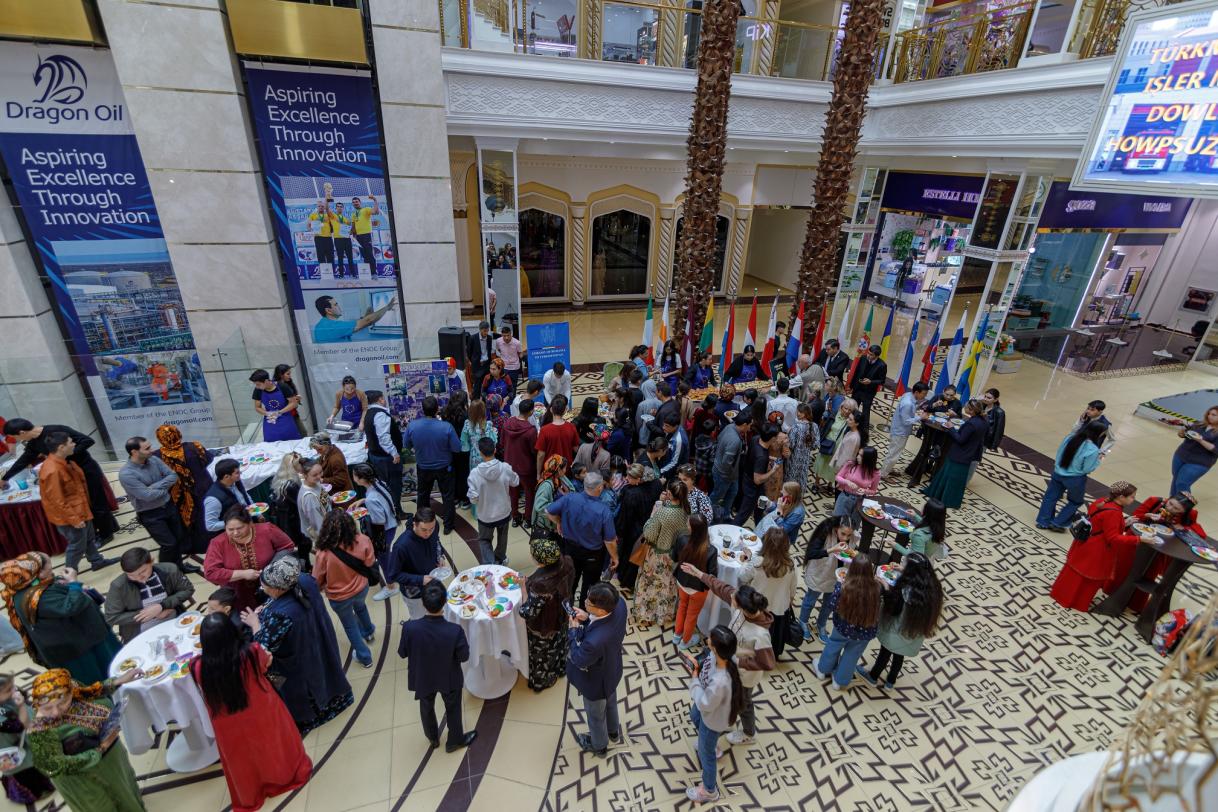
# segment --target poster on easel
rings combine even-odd
[[[385,395],[388,411],[403,424],[422,415],[423,400],[430,395],[436,397],[442,409],[447,404],[452,392],[460,388],[454,377],[450,375],[447,360],[434,360],[383,365]]]

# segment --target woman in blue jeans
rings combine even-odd
[[[1044,494],[1036,520],[1036,528],[1064,532],[1078,510],[1085,503],[1085,491],[1087,476],[1099,467],[1101,460],[1100,450],[1108,428],[1097,421],[1092,421],[1064,440],[1057,452],[1054,469]],[[1066,504],[1057,512],[1057,503],[1065,494]]]
[[[848,686],[855,672],[857,664],[868,644],[877,634],[881,602],[880,584],[875,576],[875,566],[868,555],[859,553],[851,563],[843,582],[837,585],[828,602],[833,614],[833,630],[816,665],[816,673],[823,679],[832,678],[834,686],[839,692]]]
[[[1172,461],[1172,478],[1170,493],[1191,492],[1193,484],[1210,470],[1218,459],[1218,406],[1213,406],[1208,409],[1200,423],[1194,424],[1180,430],[1177,435],[1184,440],[1174,453]]]
[[[712,629],[709,636],[710,648],[689,686],[692,701],[690,715],[698,736],[697,749],[702,772],[702,784],[687,788],[686,797],[695,803],[718,802],[720,795],[717,784],[717,745],[719,737],[734,726],[745,702],[745,694],[734,657],[737,647],[736,635],[726,626],[721,624]]]
[[[341,510],[332,510],[324,519],[314,548],[316,553],[313,574],[319,588],[327,598],[331,607],[339,618],[350,642],[355,659],[365,668],[370,668],[374,662],[368,644],[374,639],[375,629],[365,603],[369,587],[369,576],[376,571],[376,559],[371,539],[357,532],[353,518]]]
[[[816,635],[824,642],[828,642],[827,625],[830,614],[829,596],[837,585],[836,573],[837,563],[836,553],[857,546],[857,535],[849,516],[834,516],[821,521],[812,532],[807,545],[804,558],[805,569],[804,576],[805,592],[801,606],[799,620],[805,641],[811,641]],[[815,630],[809,625],[811,612],[821,595],[825,596],[817,616]]]

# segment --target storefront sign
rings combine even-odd
[[[1199,0],[1130,14],[1086,147],[1077,166],[1071,186],[1076,189],[1158,193],[1218,198],[1218,0]]]
[[[903,172],[889,172],[881,202],[881,208],[930,214],[967,221],[971,221],[981,197],[984,177],[963,175],[943,175]]]
[[[1052,184],[1038,224],[1040,230],[1058,230],[1081,229],[1114,230],[1134,229],[1143,230],[1167,230],[1180,228],[1188,212],[1191,199],[1071,190],[1069,182],[1059,181]]]
[[[555,323],[532,324],[526,326],[527,357],[530,377],[540,380],[546,371],[550,370],[555,362],[562,362],[567,370],[571,369],[570,351],[570,330],[568,321]]]
[[[110,441],[119,446],[132,435],[153,436],[160,423],[174,423],[192,440],[218,443],[208,389],[112,58],[106,50],[8,42],[0,64],[0,148],[44,273],[49,279],[73,355],[84,374]],[[23,415],[37,422],[38,414]]]
[[[328,405],[345,375],[352,375],[363,385],[381,378],[383,365],[401,362],[409,357],[399,302],[398,266],[385,190],[384,162],[380,145],[376,103],[369,74],[365,71],[279,66],[271,70],[251,61],[245,64],[249,96],[276,233],[315,402]]]

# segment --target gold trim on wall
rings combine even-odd
[[[320,62],[368,65],[362,16],[358,9],[344,8],[274,0],[227,0],[226,4],[236,52],[243,55],[291,58]]]
[[[4,10],[0,17],[0,37],[8,38],[87,43],[105,45],[105,38],[91,11],[82,0],[14,0],[4,4]]]

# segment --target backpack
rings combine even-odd
[[[1071,523],[1069,529],[1073,538],[1080,543],[1084,543],[1090,539],[1093,533],[1093,527],[1089,516],[1085,515],[1081,515]],[[1098,513],[1108,510],[1120,510],[1119,506],[1111,505],[1096,511]]]

